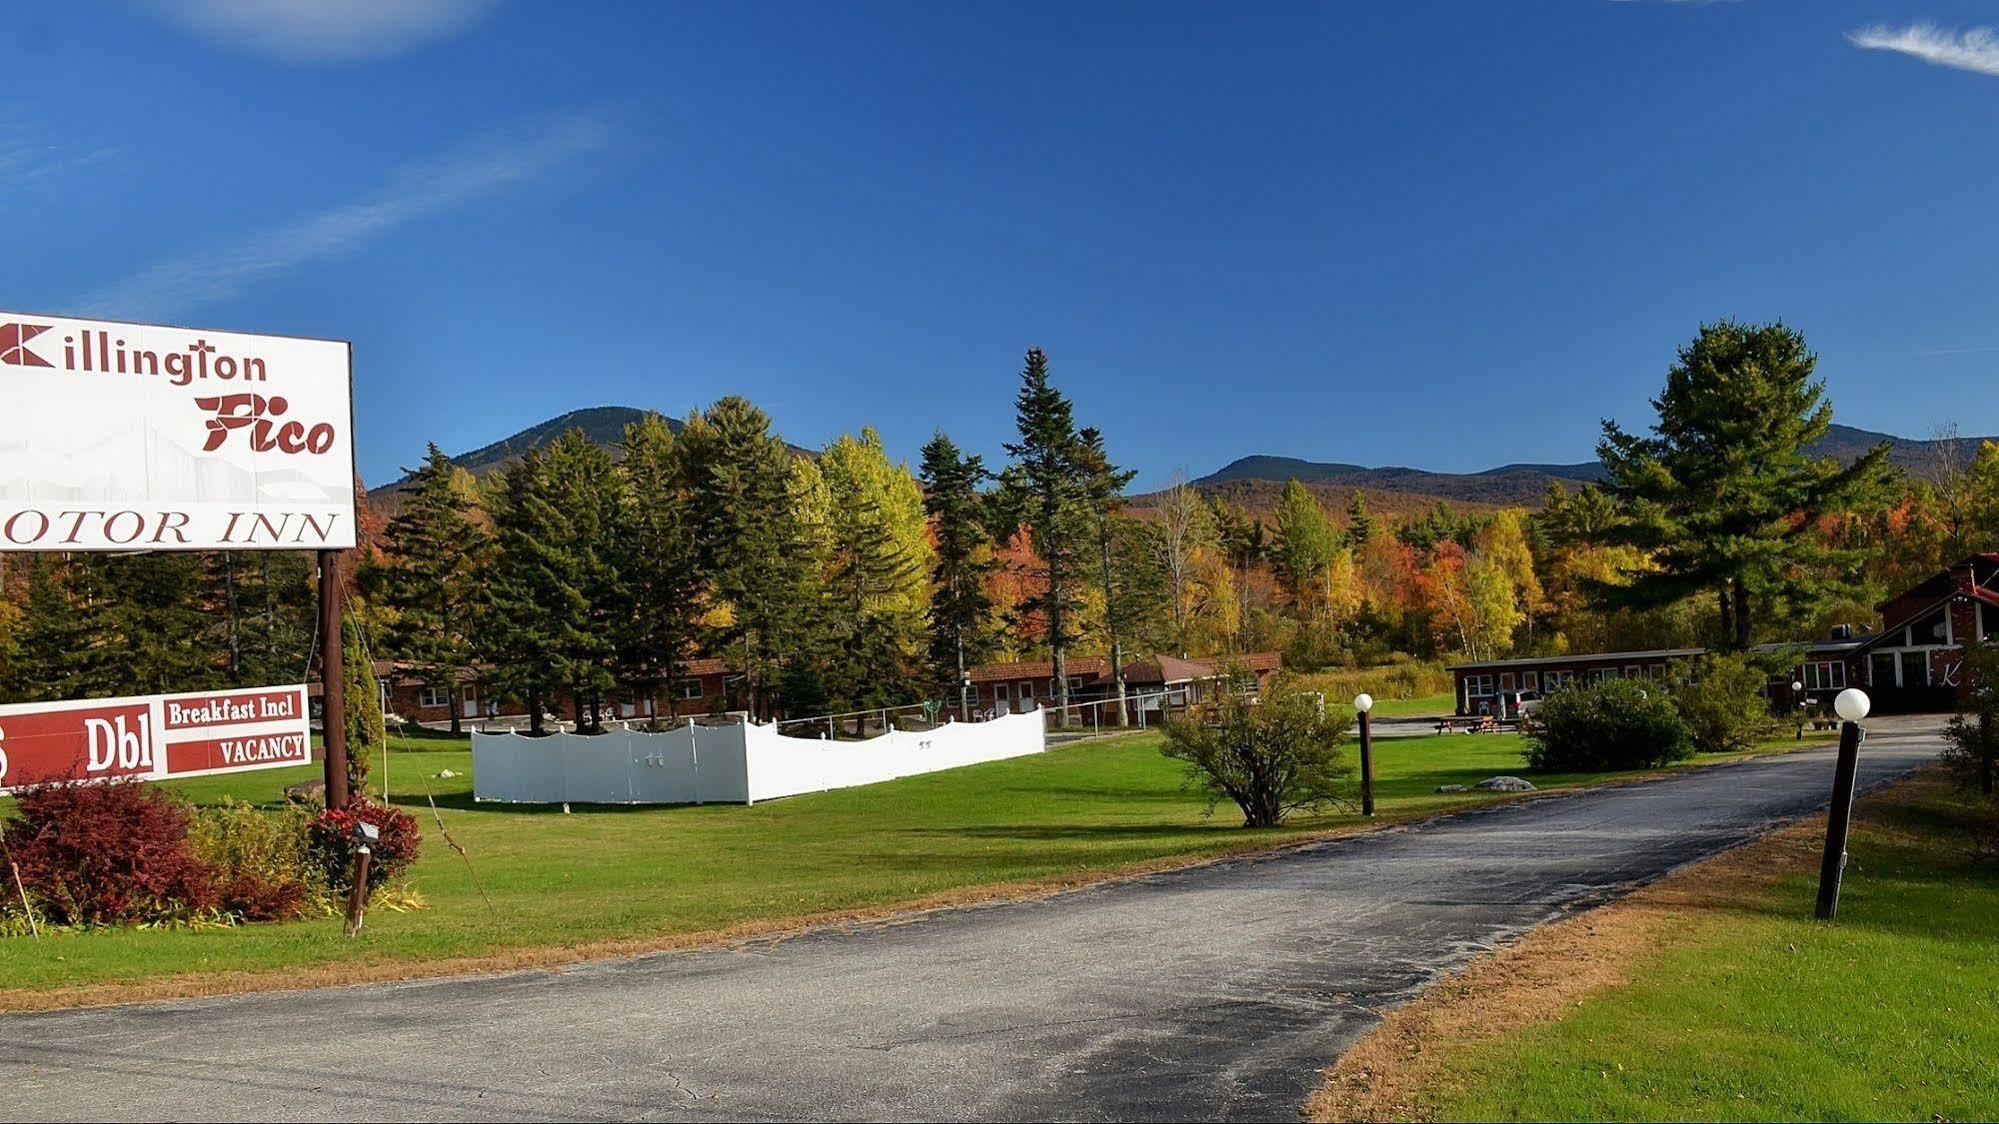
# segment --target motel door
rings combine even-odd
[[[1010,714],[1010,697],[1008,689],[1004,683],[998,683],[994,687],[995,699],[994,712],[996,716]]]

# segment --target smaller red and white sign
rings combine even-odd
[[[112,699],[0,706],[0,792],[51,781],[132,778],[152,780],[304,764],[311,760],[306,688],[300,685]]]

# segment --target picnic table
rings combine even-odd
[[[1435,729],[1437,734],[1460,733],[1497,733],[1501,727],[1499,720],[1492,714],[1467,716],[1444,716],[1437,719]]]

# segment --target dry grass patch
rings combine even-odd
[[[1468,1055],[1489,1058],[1501,1040],[1564,1021],[1591,999],[1630,986],[1637,975],[1674,952],[1712,941],[1716,917],[1789,908],[1776,889],[1786,879],[1815,879],[1824,839],[1824,818],[1816,815],[1715,858],[1687,867],[1612,903],[1545,927],[1434,985],[1413,1002],[1393,1012],[1325,1073],[1325,1081],[1306,1106],[1305,1117],[1315,1121],[1431,1120],[1448,1115],[1479,1068],[1464,1064]],[[1874,845],[1922,846],[1926,834],[1908,821],[1879,814],[1898,802],[1945,799],[1946,789],[1939,777],[1926,773],[1869,797],[1860,804],[1856,830],[1864,827]]]

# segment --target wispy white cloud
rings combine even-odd
[[[162,263],[105,288],[80,302],[81,313],[152,319],[169,317],[187,308],[226,299],[254,282],[314,261],[337,256],[406,225],[505,186],[542,175],[603,144],[608,130],[593,120],[571,119],[479,144],[435,162],[406,171],[375,197],[333,208],[220,249]]]
[[[235,47],[297,61],[340,61],[388,56],[460,32],[496,8],[499,0],[142,0],[156,14],[188,30]]]
[[[1847,37],[1855,45],[1866,49],[1885,50],[1912,56],[1933,65],[1955,68],[1999,77],[1999,33],[1982,26],[1956,33],[1925,23],[1898,28],[1878,24],[1852,33]]]
[[[54,145],[23,145],[7,146],[0,143],[0,187],[23,186],[50,179],[62,173],[89,167],[116,156],[116,148],[104,147],[79,151]]]

